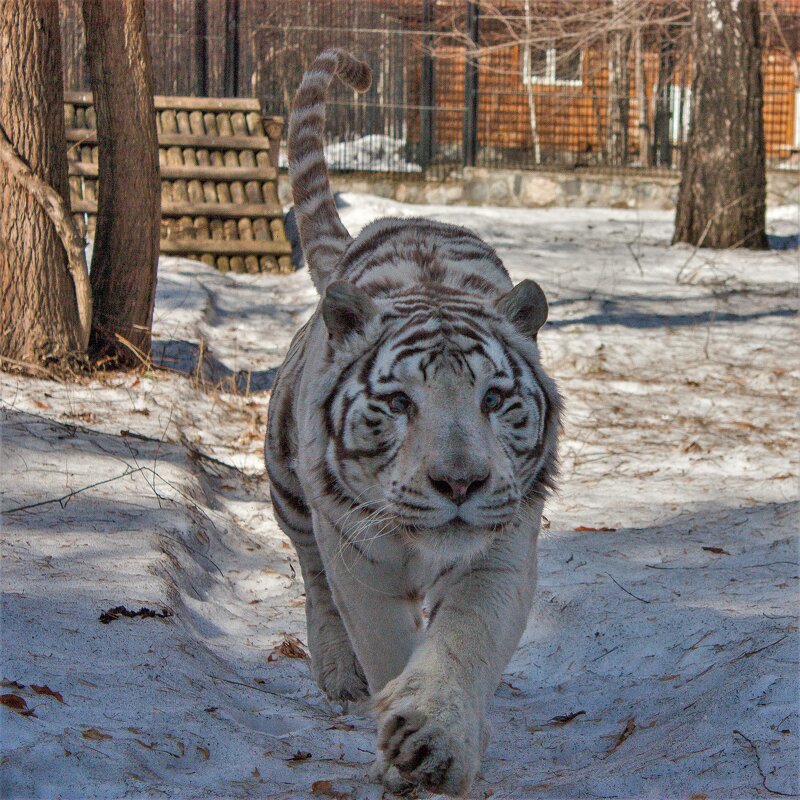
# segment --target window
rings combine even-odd
[[[523,82],[528,83],[535,83],[547,85],[567,85],[580,86],[582,82],[582,72],[583,56],[582,52],[559,52],[555,46],[543,46],[532,45],[523,50]]]

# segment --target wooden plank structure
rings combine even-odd
[[[252,98],[154,97],[162,190],[161,253],[193,257],[226,272],[292,272],[291,245],[286,238],[282,209],[277,195],[278,154],[283,118],[262,116],[259,101]],[[93,238],[96,220],[98,189],[98,150],[96,134],[96,116],[91,92],[66,92],[65,110],[71,207],[80,232]]]

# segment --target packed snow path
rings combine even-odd
[[[738,798],[798,796],[798,427],[797,252],[719,253],[669,247],[670,216],[659,212],[419,208],[347,194],[341,214],[352,231],[379,214],[426,215],[471,226],[495,245],[516,279],[535,277],[551,299],[551,322],[540,335],[544,360],[567,399],[560,494],[548,504],[541,548],[539,598],[528,629],[491,706],[493,738],[472,796],[504,798]],[[316,690],[297,639],[304,642],[303,589],[293,552],[273,521],[259,455],[272,377],[294,331],[310,315],[316,300],[305,270],[290,277],[223,275],[191,261],[164,258],[160,267],[154,351],[163,368],[72,384],[2,374],[3,589],[0,793],[3,797],[379,798],[382,791],[365,777],[374,749],[371,721],[339,714]],[[799,211],[786,207],[772,215],[777,232],[796,231]]]

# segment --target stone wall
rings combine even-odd
[[[615,174],[586,169],[567,171],[534,171],[464,168],[462,178],[445,181],[436,181],[414,178],[407,180],[402,177],[333,175],[332,180],[333,190],[367,193],[409,203],[446,205],[455,204],[519,207],[600,207],[674,210],[680,174],[656,175],[632,172]],[[800,172],[772,170],[768,172],[768,206],[800,202]],[[280,196],[282,203],[292,202],[285,174],[281,177]]]

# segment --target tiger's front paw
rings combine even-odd
[[[403,675],[388,684],[377,698],[375,706],[378,722],[378,738],[379,756],[375,767],[388,789],[398,792],[398,777],[411,785],[458,796],[468,791],[480,767],[482,719],[470,700],[459,687],[426,680],[426,675]]]

